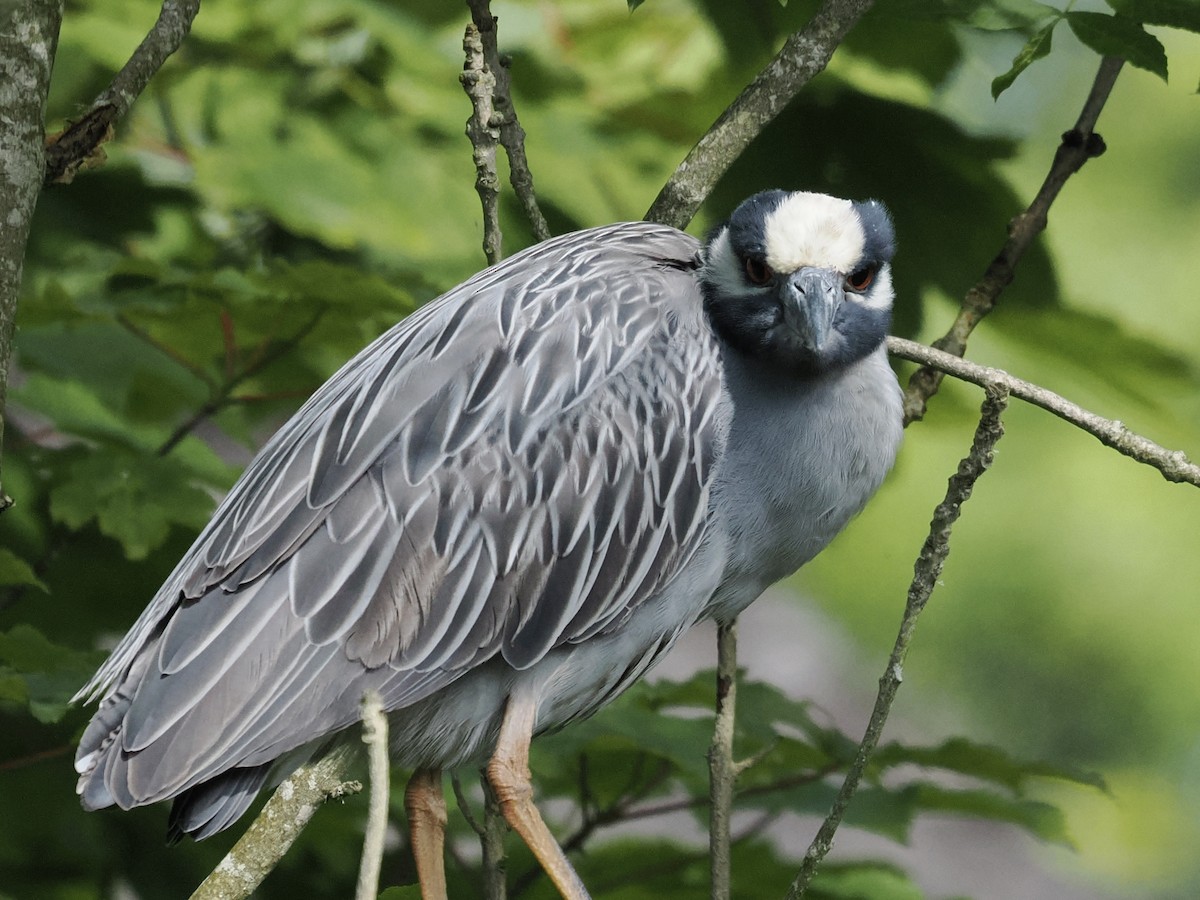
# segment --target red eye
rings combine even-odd
[[[753,284],[759,286],[766,285],[772,278],[774,273],[770,267],[763,261],[752,257],[746,257],[744,265],[747,278]]]
[[[873,282],[877,273],[877,267],[873,265],[869,265],[855,271],[848,275],[845,281],[846,287],[852,291],[861,293],[867,290]]]

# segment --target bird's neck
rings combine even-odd
[[[725,370],[734,409],[726,452],[714,486],[714,509],[718,509],[728,555],[723,582],[707,614],[725,618],[736,614],[770,584],[789,575],[822,550],[870,498],[892,466],[902,435],[902,410],[899,386],[882,347],[846,368],[809,380],[775,375],[766,380],[751,360],[733,351],[724,354]]]

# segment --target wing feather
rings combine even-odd
[[[615,628],[683,567],[700,542],[714,460],[721,455],[725,411],[717,349],[704,319],[698,290],[686,264],[698,247],[691,238],[656,225],[625,224],[548,242],[492,268],[415,313],[345,366],[264,448],[144,615],[85,690],[111,688],[102,724],[90,729],[80,749],[81,789],[97,800],[131,805],[178,794],[235,767],[255,767],[356,721],[361,693],[375,686],[392,710],[429,696],[483,661],[500,655],[515,668],[531,667],[553,649]]]

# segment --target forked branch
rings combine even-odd
[[[93,103],[87,113],[48,139],[45,154],[44,180],[46,184],[70,181],[79,168],[95,158],[101,144],[110,138],[113,127],[126,113],[167,59],[178,49],[189,32],[200,5],[200,0],[165,0],[156,23],[108,87]]]
[[[1009,223],[1007,239],[980,279],[966,294],[956,317],[947,333],[933,343],[933,347],[960,357],[964,355],[970,334],[983,318],[993,310],[1000,294],[1013,280],[1017,265],[1035,239],[1047,226],[1049,210],[1069,178],[1081,169],[1085,162],[1105,152],[1105,143],[1094,129],[1123,64],[1121,58],[1104,57],[1079,117],[1073,128],[1064,133],[1049,171],[1040,189],[1028,208]],[[923,367],[911,376],[905,395],[904,408],[905,424],[923,418],[929,400],[937,391],[943,377],[943,371],[932,367]]]

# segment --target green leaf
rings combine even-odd
[[[389,887],[379,894],[379,900],[421,900],[421,891],[419,883],[414,885],[398,886]]]
[[[993,99],[997,99],[1005,90],[1013,84],[1018,76],[1035,61],[1048,55],[1052,46],[1052,34],[1061,18],[1056,18],[1032,35],[1014,59],[1010,70],[994,79],[991,88]]]
[[[95,668],[103,654],[77,651],[51,642],[40,632],[31,626],[22,624],[0,634],[0,699],[26,706],[34,717],[45,724],[59,721],[69,708],[71,697]]]
[[[944,19],[982,30],[995,31],[1016,29],[1030,32],[1053,16],[1061,16],[1061,12],[1056,8],[1034,0],[892,0],[884,7],[889,15],[899,18],[918,20]]]
[[[641,6],[644,0],[627,0],[628,7],[631,12]]]
[[[75,530],[94,520],[102,533],[120,542],[127,558],[141,560],[166,540],[171,525],[180,524],[199,530],[207,521],[213,506],[212,497],[192,484],[193,474],[175,458],[140,454],[110,447],[78,460],[70,466],[64,479],[51,490],[50,507],[52,517]]]
[[[885,863],[869,861],[863,863],[835,864],[826,863],[821,866],[819,877],[813,886],[813,892],[819,896],[849,900],[923,900],[924,894],[900,868]]]
[[[1194,32],[1200,33],[1200,0],[1105,0],[1114,11],[1145,24],[1179,28]]]
[[[29,586],[38,588],[44,592],[49,593],[47,586],[39,579],[31,566],[6,548],[0,548],[0,585],[10,586]]]
[[[1056,778],[1105,789],[1105,783],[1100,775],[1068,766],[1044,762],[1017,759],[998,747],[974,742],[965,738],[951,738],[937,747],[908,747],[893,742],[879,748],[871,761],[874,766],[886,768],[909,764],[949,771],[1002,785],[1015,792],[1020,791],[1030,777]]]
[[[956,790],[926,783],[909,786],[903,790],[912,792],[917,807],[922,810],[962,814],[981,819],[1007,822],[1019,826],[1042,840],[1070,848],[1075,846],[1069,834],[1065,815],[1061,809],[1046,803],[1010,797],[986,790]]]
[[[1111,16],[1102,13],[1080,12],[1069,12],[1067,16],[1068,23],[1079,40],[1100,55],[1120,57],[1135,66],[1151,71],[1166,81],[1168,77],[1168,66],[1166,52],[1159,40],[1147,32],[1138,21],[1119,14]]]
[[[1042,27],[1051,18],[1061,17],[1061,12],[1054,7],[1032,0],[992,0],[973,7],[965,17],[966,24],[977,29],[988,31],[1018,30],[1028,34]]]

